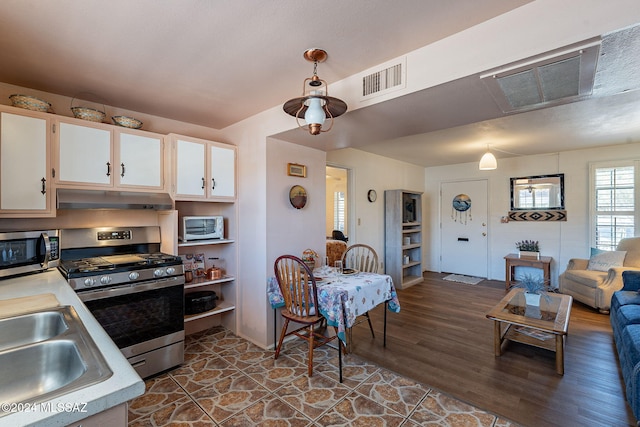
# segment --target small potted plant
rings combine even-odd
[[[538,275],[527,274],[520,275],[517,282],[513,287],[521,288],[525,290],[524,294],[527,307],[528,306],[539,307],[540,303],[540,298],[543,296],[548,303],[551,299],[547,292],[549,289],[543,278]]]
[[[540,259],[539,245],[539,241],[528,240],[524,240],[519,242],[516,242],[516,246],[519,252],[519,257],[523,258],[532,257],[530,258]]]

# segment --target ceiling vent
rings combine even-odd
[[[593,90],[593,86],[600,45],[600,38],[592,40],[528,59],[484,74],[480,77],[503,112],[508,113],[525,111],[573,102],[591,95]]]
[[[406,61],[399,62],[385,68],[369,74],[362,77],[362,95],[363,99],[367,99],[371,97],[380,95],[400,89],[405,87],[405,80],[406,70],[405,72]]]

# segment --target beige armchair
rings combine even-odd
[[[586,270],[590,260],[574,258],[569,260],[566,271],[559,276],[559,292],[570,295],[576,300],[597,309],[604,314],[609,312],[612,294],[623,287],[622,278],[622,272],[626,270],[640,270],[640,237],[625,238],[619,242],[616,251],[627,251],[622,267],[611,267],[608,271]]]

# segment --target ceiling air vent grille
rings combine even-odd
[[[530,59],[499,70],[483,74],[481,78],[497,103],[505,113],[525,111],[540,108],[572,102],[588,96],[592,93],[600,40],[588,44]]]
[[[399,88],[404,87],[404,70],[403,63],[399,63],[394,65],[367,75],[362,78],[362,96],[366,98],[367,97],[379,95]]]

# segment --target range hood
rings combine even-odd
[[[165,193],[145,193],[113,191],[87,190],[65,189],[57,189],[57,209],[136,209],[159,210],[168,210],[173,209],[173,202],[169,195]]]

